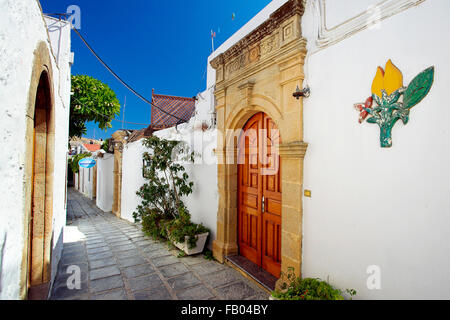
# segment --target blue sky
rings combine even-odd
[[[156,93],[192,97],[206,88],[206,68],[207,58],[211,53],[211,29],[216,30],[215,46],[216,48],[266,6],[271,0],[201,0],[181,1],[131,0],[40,0],[44,13],[64,13],[69,5],[78,5],[81,9],[81,33],[102,58],[127,82],[143,95],[150,99],[153,87]],[[76,34],[72,32],[72,50],[75,54],[75,62],[71,74],[85,74],[96,78],[106,83],[115,91],[122,106],[126,97],[125,121],[139,123],[150,124],[151,111],[149,106],[137,98],[117,81],[95,58],[82,43]],[[101,130],[93,123],[88,123],[88,138],[109,138],[113,132],[122,128],[122,123],[113,120],[113,128],[106,132]],[[126,129],[140,129],[144,126],[125,124]],[[235,20],[231,19],[235,12]],[[122,114],[117,118],[122,120]]]

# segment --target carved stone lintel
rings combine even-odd
[[[282,26],[286,21],[296,15],[302,16],[304,12],[304,5],[303,0],[290,0],[271,15],[269,19],[267,20],[256,29],[225,52],[213,59],[210,63],[212,67],[218,71],[218,82],[222,80],[239,69],[244,67],[259,60],[261,56],[265,56],[279,46],[280,40],[278,34],[278,28],[283,27],[282,33],[283,39],[287,37],[295,36],[295,29],[292,25]],[[224,70],[220,70],[223,66]]]

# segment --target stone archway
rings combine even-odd
[[[237,133],[254,114],[262,111],[269,116],[279,128],[283,142],[278,149],[283,167],[281,175],[282,191],[281,272],[287,272],[289,268],[294,268],[296,274],[300,276],[302,257],[302,223],[303,163],[307,147],[303,139],[303,100],[296,100],[293,96],[297,86],[302,87],[304,78],[303,67],[306,54],[306,41],[301,35],[301,18],[304,11],[303,0],[290,0],[271,15],[269,19],[235,45],[212,60],[211,64],[216,71],[216,104],[218,135],[216,154],[218,158],[218,173],[219,207],[217,215],[217,237],[213,244],[214,257],[221,262],[225,262],[227,256],[239,254],[237,227],[237,178],[238,172],[236,142]]]
[[[49,289],[51,278],[51,261],[53,229],[52,225],[53,213],[53,195],[55,140],[55,117],[52,72],[50,54],[47,45],[43,42],[39,42],[35,54],[27,111],[26,147],[25,178],[24,188],[25,200],[24,229],[24,244],[21,286],[21,294],[23,298],[28,297],[32,299],[45,299]]]

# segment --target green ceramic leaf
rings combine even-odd
[[[368,124],[369,123],[376,124],[378,123],[378,119],[374,117],[371,117],[367,119]]]
[[[430,67],[418,75],[410,84],[405,92],[404,96],[404,100],[403,100],[405,108],[410,109],[422,101],[429,92],[432,86],[434,79],[434,67]]]

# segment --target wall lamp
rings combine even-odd
[[[310,95],[310,89],[311,88],[307,87],[302,90],[301,91],[298,85],[296,89],[296,90],[293,94],[294,97],[298,100],[302,97],[308,98]]]

